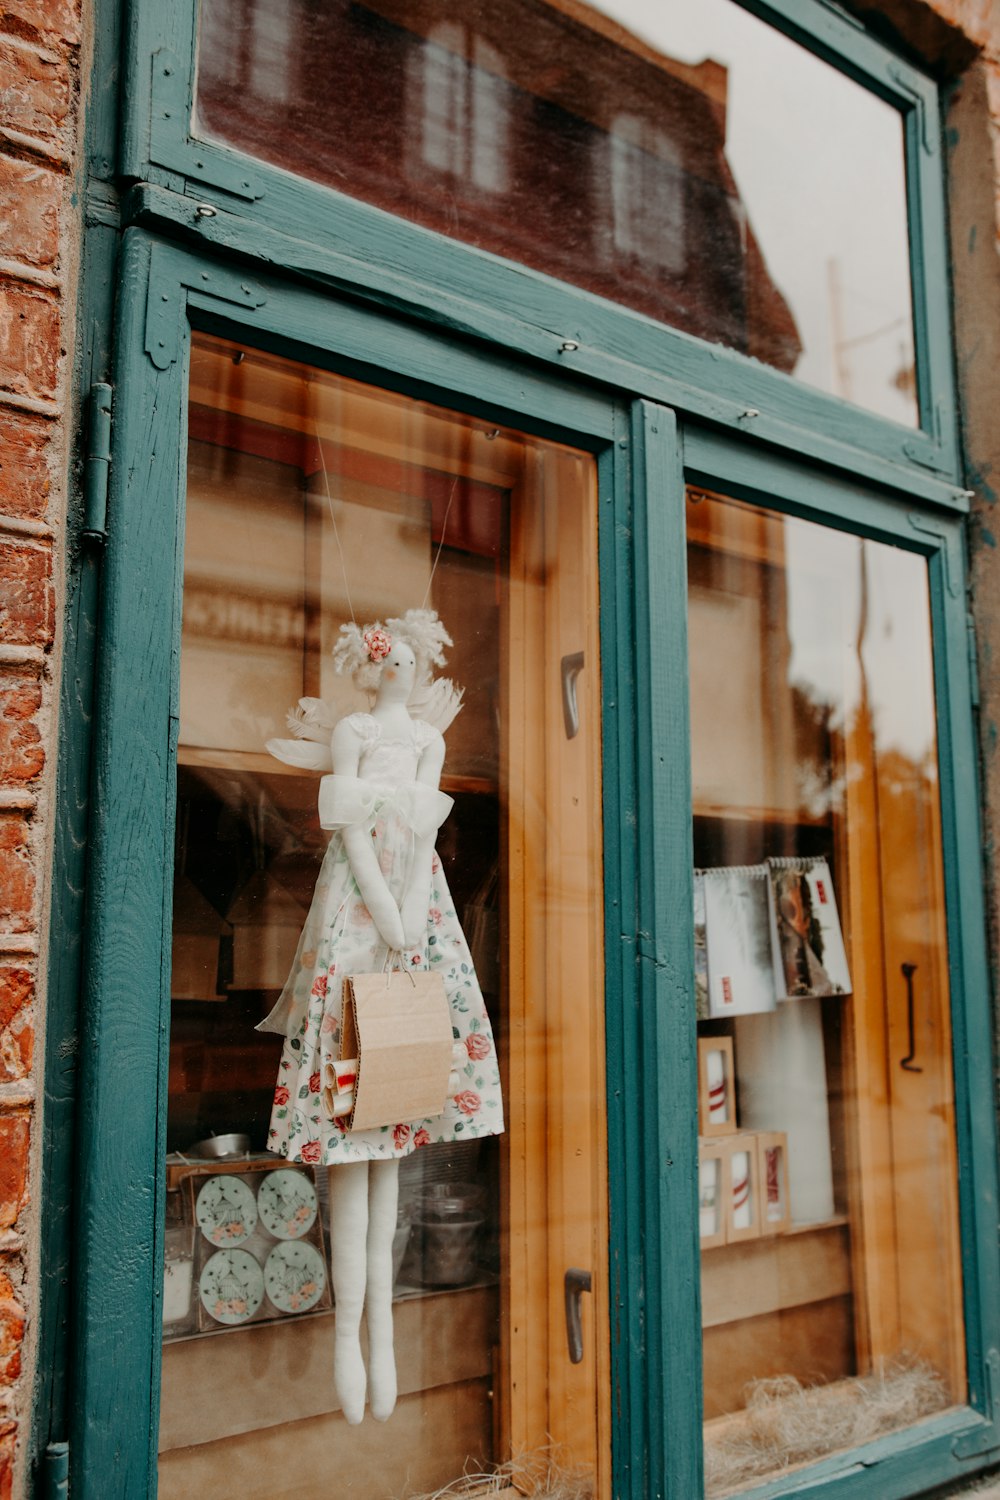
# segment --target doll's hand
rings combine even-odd
[[[393,902],[392,910],[381,913],[372,913],[375,922],[382,939],[390,950],[401,952],[408,946],[405,935],[403,921]]]
[[[367,891],[367,907],[380,935],[390,950],[402,951],[405,945],[404,936],[404,925],[398,907],[387,889]]]
[[[422,945],[426,933],[428,917],[429,892],[425,890],[411,890],[403,901],[401,909],[401,918],[405,941],[404,946],[408,950]]]

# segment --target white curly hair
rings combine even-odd
[[[354,622],[342,624],[332,654],[337,673],[350,673],[356,685],[363,691],[372,691],[377,687],[382,665],[381,660],[373,660],[369,652],[368,639],[375,631],[387,635],[392,643],[402,641],[413,650],[416,660],[416,684],[426,684],[432,679],[433,668],[445,665],[444,647],[453,645],[452,638],[434,610],[422,608],[407,610],[403,615],[361,626]]]

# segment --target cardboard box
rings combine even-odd
[[[760,1170],[757,1133],[748,1131],[729,1138],[725,1144],[724,1170],[727,1222],[727,1244],[761,1237],[761,1218]]]
[[[698,1090],[699,1134],[703,1136],[732,1135],[737,1131],[736,1099],[733,1042],[729,1036],[698,1038]]]
[[[699,1146],[699,1227],[700,1249],[705,1250],[726,1244],[727,1216],[726,1193],[727,1188],[726,1147],[722,1142],[701,1142]]]
[[[787,1230],[790,1224],[787,1137],[785,1132],[759,1132],[757,1136],[758,1162],[758,1178],[760,1186],[761,1234],[765,1236],[781,1233]]]

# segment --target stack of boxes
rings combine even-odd
[[[699,1209],[700,1241],[702,1250],[785,1232],[790,1224],[788,1182],[787,1137],[784,1132],[738,1129],[733,1042],[728,1035],[698,1038],[699,1083],[698,1092],[699,1125]]]

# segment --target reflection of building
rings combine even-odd
[[[307,151],[311,175],[405,217],[569,281],[784,370],[793,369],[801,347],[792,314],[770,277],[726,159],[726,70],[712,61],[688,67],[642,45],[576,0],[555,6],[532,0],[477,8],[474,24],[455,21],[452,0],[414,7],[398,0],[334,1],[291,0],[244,49],[204,48],[199,79],[199,115],[206,131],[294,171]],[[230,34],[243,0],[208,0],[205,10],[210,36]],[[291,89],[283,79],[290,60],[287,38],[307,35],[311,45],[295,48]],[[331,87],[327,57],[338,58],[338,79]]]

